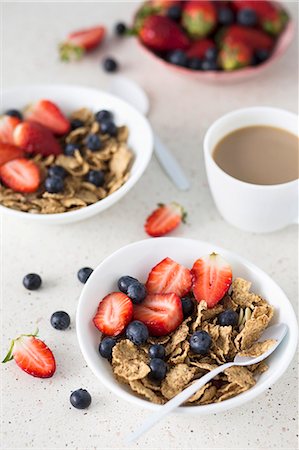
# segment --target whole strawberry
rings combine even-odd
[[[152,50],[164,52],[179,49],[186,49],[189,45],[189,40],[178,25],[168,17],[156,15],[153,15],[146,18],[143,23],[138,32],[139,38],[143,44],[152,49]]]
[[[262,49],[270,51],[273,48],[274,42],[273,38],[263,31],[258,29],[253,28],[243,27],[239,25],[232,25],[225,30],[220,40],[220,45],[223,45],[224,42],[233,41],[241,42],[245,44],[254,50],[254,51]]]
[[[78,30],[73,32],[69,33],[65,41],[59,45],[59,49],[60,59],[65,62],[74,59],[80,59],[87,52],[92,50],[99,46],[105,37],[106,31],[105,27],[101,26],[91,27],[92,28]]]
[[[190,36],[195,39],[204,37],[211,33],[215,27],[217,23],[217,15],[216,10],[214,4],[210,1],[188,1],[183,9],[182,20],[182,24]]]
[[[242,68],[250,65],[253,57],[253,52],[251,48],[243,42],[240,41],[226,40],[219,54],[219,62],[218,60],[220,66],[223,70],[230,71]]]

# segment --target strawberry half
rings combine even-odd
[[[7,162],[17,158],[23,158],[25,154],[23,150],[16,146],[8,143],[4,143],[0,141],[0,167]]]
[[[28,153],[40,154],[44,156],[52,155],[59,155],[62,151],[60,144],[49,130],[40,124],[32,122],[23,122],[16,127],[14,131],[14,144],[22,148]]]
[[[158,208],[148,217],[144,226],[146,231],[150,236],[155,237],[163,236],[173,230],[180,225],[181,222],[185,222],[186,215],[187,215],[182,206],[174,202],[168,205],[160,204]]]
[[[17,158],[19,159],[14,159],[6,163],[0,167],[0,177],[3,183],[14,191],[16,192],[27,193],[35,192],[38,189],[40,181],[40,172],[38,166],[31,160],[23,158]]]
[[[173,293],[167,294],[156,294],[148,295],[140,305],[134,305],[134,315],[133,313],[134,320],[138,320],[144,323],[148,328],[150,336],[161,336],[169,334],[179,326],[183,320],[182,304],[179,296]]]
[[[190,270],[179,264],[170,258],[167,257],[155,266],[151,271],[148,277],[146,284],[147,293],[151,294],[174,293],[181,297],[187,294],[191,290],[192,282],[192,278]]]
[[[5,115],[0,118],[0,141],[4,143],[8,143],[13,144],[14,140],[13,136],[14,130],[21,121],[19,118],[11,116]]]
[[[93,49],[100,45],[104,38],[106,33],[105,27],[101,26],[97,26],[86,29],[82,29],[71,33],[67,36],[66,41],[60,44],[59,48],[60,56],[61,60],[65,61],[69,61],[71,59],[80,59],[86,51],[94,50]]]
[[[56,365],[54,355],[44,342],[37,338],[36,333],[33,335],[22,335],[12,341],[12,343],[8,353],[2,362],[5,363],[13,359],[22,370],[35,377],[44,378],[52,377],[56,369]]]
[[[133,305],[129,297],[123,293],[119,292],[113,292],[104,297],[98,306],[97,312],[93,320],[94,324],[103,334],[111,336],[115,336],[121,333],[132,319],[133,311]]]
[[[232,270],[230,265],[219,255],[213,252],[212,254],[201,258],[195,262],[191,271],[193,276],[193,283],[192,287],[195,298],[199,303],[202,300],[206,301],[208,308],[211,308],[217,304],[224,296],[227,292],[232,282]]]
[[[52,102],[48,100],[40,100],[29,106],[25,111],[24,114],[25,119],[38,123],[42,125],[47,128],[55,134],[60,135],[66,134],[70,129],[70,123],[69,121],[58,107]]]

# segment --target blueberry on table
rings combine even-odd
[[[138,280],[137,279],[130,276],[123,276],[119,278],[118,283],[118,287],[120,291],[126,294],[130,285],[133,283],[138,282]]]
[[[35,290],[39,289],[42,283],[41,277],[38,274],[32,273],[28,274],[23,278],[23,284],[26,289],[31,290]]]
[[[45,179],[45,188],[47,192],[52,193],[59,193],[63,191],[64,187],[64,182],[62,178],[58,176],[51,176]]]
[[[91,170],[87,173],[86,177],[86,181],[87,181],[92,184],[93,184],[98,187],[102,186],[104,184],[105,178],[104,172],[100,170]]]
[[[252,9],[249,8],[239,9],[237,16],[237,22],[241,25],[249,27],[254,27],[257,23],[257,16],[256,12]]]
[[[96,113],[95,114],[95,118],[99,123],[103,121],[113,121],[113,116],[111,112],[107,110],[101,110]]]
[[[115,25],[115,34],[119,36],[123,36],[126,32],[127,30],[127,26],[122,22],[120,22]]]
[[[219,314],[218,319],[218,324],[221,326],[229,326],[229,325],[233,326],[237,325],[239,316],[238,317],[238,313],[233,310],[229,309]]]
[[[6,111],[5,110],[5,115],[12,116],[10,117],[15,117],[21,120],[23,119],[22,113],[19,110],[15,109],[10,109]]]
[[[102,357],[107,359],[110,360],[111,360],[112,356],[112,350],[116,343],[116,341],[114,338],[110,337],[105,337],[101,342],[99,346],[99,352]]]
[[[93,151],[97,151],[101,149],[101,141],[99,137],[95,134],[89,134],[86,139],[85,143],[89,150]]]
[[[134,321],[133,321],[127,326],[126,331],[126,337],[136,345],[141,345],[145,343],[146,343],[147,339],[148,339],[149,335],[148,329],[145,324],[140,321],[136,320]]]
[[[62,166],[56,165],[52,166],[51,166],[48,171],[48,175],[51,177],[57,176],[63,179],[66,177],[67,173],[65,169]]]
[[[84,122],[79,119],[75,119],[71,120],[71,129],[74,130],[76,129],[84,126]]]
[[[113,58],[109,57],[103,60],[103,67],[106,72],[111,72],[109,73],[115,72],[117,71],[119,66],[118,65],[117,61]]]
[[[85,284],[92,273],[93,271],[93,269],[88,267],[83,267],[85,268],[82,268],[78,271],[77,276],[80,282],[84,284]]]
[[[69,314],[64,311],[58,311],[53,313],[50,320],[52,327],[58,330],[64,330],[68,328],[70,324],[70,318]]]
[[[167,16],[171,19],[175,21],[176,21],[180,20],[182,13],[182,9],[180,5],[174,5],[170,7],[169,8],[167,11]]]
[[[67,156],[74,156],[75,150],[80,150],[80,146],[77,144],[69,143],[65,146],[64,150],[64,154]]]
[[[183,67],[187,65],[188,57],[187,59],[186,53],[182,50],[174,50],[168,54],[167,59],[170,63],[175,64],[173,65],[183,66]]]
[[[154,344],[149,347],[149,349],[148,354],[151,359],[157,358],[161,359],[165,359],[166,354],[165,349],[165,347],[161,344]]]
[[[73,407],[77,408],[78,409],[85,409],[89,407],[91,403],[91,397],[88,391],[84,389],[81,388],[73,392],[70,396],[70,401]]]
[[[203,355],[207,354],[212,343],[212,340],[210,336],[207,332],[203,331],[198,331],[194,333],[193,334],[190,339],[190,346],[192,351],[197,354],[201,354]]]
[[[221,25],[226,26],[231,25],[234,21],[234,14],[232,10],[230,8],[226,7],[221,7],[223,8],[219,8],[218,13],[218,24]]]
[[[127,294],[134,304],[140,304],[145,298],[147,294],[146,288],[145,288],[144,284],[140,283],[139,281],[135,281],[135,282],[129,285],[127,290]]]
[[[105,134],[109,134],[111,136],[116,136],[117,132],[117,128],[113,121],[106,120],[108,121],[103,121],[100,126],[100,129],[101,133]]]
[[[160,381],[164,379],[167,371],[167,364],[162,359],[158,358],[154,358],[150,360],[149,366],[151,370],[150,374],[149,372],[149,377],[154,380]]]
[[[202,68],[202,60],[200,58],[196,57],[192,57],[188,59],[187,63],[187,67],[193,70],[201,70]]]
[[[183,297],[181,299],[183,314],[184,318],[186,318],[192,315],[194,311],[194,301],[189,297]]]

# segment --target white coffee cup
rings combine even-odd
[[[210,126],[204,138],[204,154],[206,170],[209,184],[216,206],[223,217],[227,222],[241,229],[251,232],[271,232],[285,227],[293,223],[298,223],[298,180],[276,185],[257,185],[244,182],[229,175],[218,166],[212,156],[213,151],[218,142],[228,134],[238,129],[249,126],[264,125],[283,129],[297,136],[298,132],[298,115],[281,109],[266,107],[252,107],[236,110],[221,117]]]

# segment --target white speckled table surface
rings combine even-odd
[[[150,95],[152,106],[150,117],[152,125],[179,160],[192,182],[192,189],[186,193],[178,192],[164,174],[154,156],[143,178],[122,201],[100,215],[86,221],[72,225],[45,227],[16,221],[2,216],[2,356],[11,338],[23,332],[30,332],[38,321],[41,336],[55,352],[58,370],[53,378],[46,380],[36,379],[23,373],[13,362],[2,367],[2,449],[101,449],[124,448],[123,436],[149,414],[145,411],[133,407],[106,390],[93,375],[81,355],[76,338],[75,311],[82,286],[76,278],[77,269],[86,265],[94,267],[108,255],[125,244],[145,238],[143,227],[145,217],[158,202],[176,200],[182,203],[189,212],[189,223],[176,231],[174,235],[210,241],[237,252],[262,268],[284,289],[297,310],[297,230],[295,226],[267,235],[248,234],[225,224],[215,208],[207,184],[202,155],[202,141],[205,130],[214,119],[235,108],[254,105],[278,106],[297,113],[298,49],[294,44],[280,61],[257,79],[240,84],[224,86],[201,84],[168,72],[142,53],[133,39],[118,41],[110,36],[104,47],[79,63],[64,65],[57,60],[56,45],[68,30],[101,22],[111,27],[118,19],[129,20],[137,4],[112,2],[102,3],[31,3],[3,2],[2,7],[3,22],[2,69],[3,88],[22,84],[45,83],[71,83],[103,88],[107,85],[110,76],[103,73],[99,65],[102,55],[112,54],[120,61],[121,73],[139,82]],[[131,448],[154,449],[230,449],[234,448],[295,449],[298,444],[297,409],[297,375],[294,360],[282,378],[263,395],[243,407],[222,414],[202,417],[172,415]],[[94,400],[87,411],[74,410],[69,403],[70,392],[80,387],[88,388]],[[61,309],[68,311],[72,320],[72,328],[65,332],[55,331],[48,322],[52,312]],[[25,291],[21,280],[27,272],[40,272],[44,283],[41,290],[34,292]],[[288,5],[296,17],[297,1]]]

